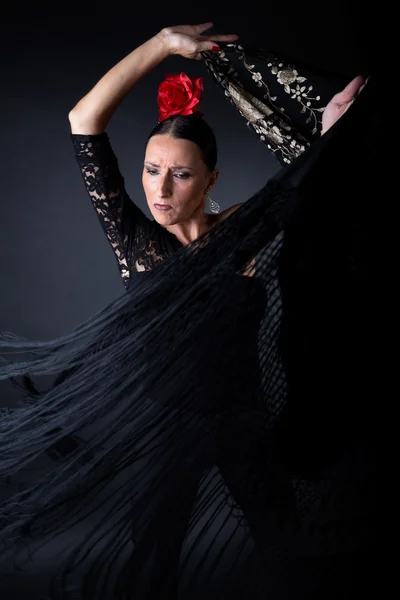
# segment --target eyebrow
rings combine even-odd
[[[170,168],[172,168],[172,170],[181,169],[185,169],[193,171],[194,169],[190,167],[181,165],[174,165]],[[149,161],[145,161],[144,165],[149,165],[154,167],[159,168],[159,165],[151,162]]]

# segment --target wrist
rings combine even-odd
[[[158,46],[160,50],[166,57],[171,55],[175,53],[173,46],[172,48],[171,40],[169,35],[168,28],[164,28],[157,33],[154,37],[155,42]]]

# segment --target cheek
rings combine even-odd
[[[151,178],[146,172],[142,176],[142,185],[146,196],[152,193],[153,190],[155,186],[154,187],[155,178]]]
[[[181,196],[186,198],[187,202],[191,202],[196,204],[203,198],[205,188],[205,184],[200,180],[188,180],[179,185],[179,191]]]

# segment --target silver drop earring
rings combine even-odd
[[[207,188],[206,193],[206,197],[209,204],[210,210],[213,213],[218,214],[220,211],[220,205],[211,198],[210,192]]]

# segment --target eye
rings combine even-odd
[[[146,172],[151,175],[156,175],[157,173],[158,172],[154,169],[146,168]]]
[[[176,173],[175,176],[180,179],[187,179],[191,177],[191,174],[187,172],[182,172],[184,173]]]

